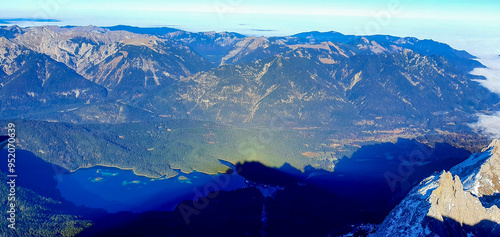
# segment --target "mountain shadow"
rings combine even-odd
[[[150,236],[155,235],[174,236],[314,236],[341,235],[351,231],[358,225],[364,223],[380,223],[416,183],[436,171],[446,170],[469,157],[470,152],[445,144],[437,144],[431,147],[413,140],[400,139],[395,143],[386,143],[363,146],[349,158],[342,159],[337,165],[333,173],[308,167],[303,173],[287,165],[280,168],[269,167],[257,162],[247,162],[235,165],[237,173],[247,179],[248,187],[228,192],[224,191],[212,192],[196,201],[188,200],[179,204],[174,211],[168,212],[154,211],[136,214],[123,212],[96,217],[94,226],[79,236]]]
[[[479,197],[479,199],[482,204],[485,208],[489,208],[495,205],[500,207],[500,193],[496,193],[493,195]]]
[[[69,173],[69,171],[62,167],[45,161],[29,151],[17,149],[15,154],[16,156],[15,166],[16,182],[19,187],[26,188],[43,197],[52,199],[58,202],[58,205],[54,205],[52,211],[59,211],[76,215],[81,215],[91,217],[104,213],[104,211],[100,209],[81,207],[69,202],[62,197],[60,192],[57,188],[59,175]],[[7,165],[3,166],[0,166],[0,171],[9,175]],[[7,157],[8,150],[3,148],[0,152],[0,156]],[[37,205],[34,203],[30,203],[30,205]]]
[[[18,176],[16,180],[20,186],[31,189],[38,194],[43,196],[52,198],[56,200],[63,200],[60,193],[56,188],[57,182],[54,176],[66,173],[70,172],[69,171],[57,165],[46,162],[29,151],[17,149],[16,152],[15,172]],[[0,150],[0,156],[7,157],[8,149]],[[8,168],[6,165],[0,167],[1,172],[7,173]]]
[[[93,236],[211,236],[260,236],[259,232],[261,228],[261,210],[264,200],[258,190],[254,188],[247,188],[228,192],[222,191],[208,195],[209,198],[202,198],[194,203],[192,200],[182,202],[174,211],[168,212],[153,211],[137,214],[126,212],[105,215],[96,219],[94,226],[78,235],[80,237]]]
[[[276,185],[283,186],[284,190],[278,191],[274,198],[266,198],[267,224],[265,231],[271,236],[325,236],[329,234],[339,235],[351,231],[352,227],[362,223],[381,223],[389,213],[406,195],[415,184],[436,171],[447,170],[471,156],[469,152],[463,149],[456,148],[448,144],[437,144],[432,148],[414,140],[400,139],[395,143],[386,143],[363,146],[349,158],[345,157],[336,166],[334,172],[327,172],[309,167],[304,173],[291,172],[280,169],[270,168],[254,162],[249,162],[237,165],[239,173],[248,180],[266,185]]]
[[[354,153],[351,158],[344,157],[335,167],[334,173],[317,176],[311,178],[315,183],[319,183],[326,188],[347,197],[358,197],[362,198],[359,203],[369,209],[376,208],[386,214],[405,197],[412,187],[417,184],[424,178],[437,171],[448,170],[452,167],[468,158],[472,154],[465,149],[457,148],[445,143],[437,143],[432,147],[414,140],[400,139],[395,143],[384,143],[364,146]]]
[[[489,237],[500,236],[500,226],[498,223],[488,220],[483,220],[475,225],[472,226],[460,223],[450,218],[443,217],[443,221],[438,220],[432,217],[426,216],[424,219],[424,223],[426,223],[430,230],[435,234],[441,237],[459,237],[474,236]]]

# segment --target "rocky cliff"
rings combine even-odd
[[[475,154],[467,160],[448,171],[444,171],[429,177],[413,188],[408,195],[388,216],[373,236],[500,236],[500,210],[497,205],[500,199],[500,140],[495,140],[481,153]]]

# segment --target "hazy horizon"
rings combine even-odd
[[[87,1],[75,0],[20,0],[20,1],[4,3],[0,10],[3,19],[22,20],[10,23],[28,26],[49,24],[62,25],[94,25],[98,26],[129,25],[144,27],[157,27],[166,26],[191,31],[232,31],[247,35],[281,36],[308,31],[335,31],[345,34],[365,35],[386,34],[404,37],[411,36],[422,38],[430,38],[441,41],[448,39],[467,38],[489,38],[500,37],[500,30],[495,26],[500,21],[500,17],[497,13],[500,9],[500,2],[492,0],[481,0],[472,2],[463,0],[433,2],[429,0],[397,0],[375,1],[359,0],[351,1],[339,0],[333,1],[315,0],[311,1],[255,0],[250,2],[242,0],[218,0],[212,1],[190,0],[181,2],[152,0],[139,3],[131,0],[118,1],[114,0],[101,1],[91,0]],[[46,20],[41,22],[21,21],[25,19],[33,19]]]

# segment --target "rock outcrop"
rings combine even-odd
[[[500,173],[500,140],[495,140],[481,153],[475,154],[467,160],[447,171],[429,177],[413,188],[405,199],[392,211],[373,236],[500,236],[500,210],[497,205],[500,198],[499,194],[500,181],[499,177]]]

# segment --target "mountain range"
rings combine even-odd
[[[310,165],[332,171],[334,163],[369,141],[395,141],[401,137],[418,139],[431,143],[446,141],[475,152],[485,145],[487,138],[477,134],[468,125],[476,121],[476,113],[492,113],[499,105],[499,97],[482,87],[469,72],[474,68],[482,66],[472,55],[435,41],[379,35],[371,36],[344,35],[336,32],[307,32],[285,37],[256,37],[227,32],[190,32],[169,28],[143,28],[120,26],[104,28],[92,26],[80,27],[47,26],[24,28],[12,26],[1,28],[0,45],[0,119],[39,120],[54,123],[70,123],[73,130],[79,130],[87,124],[111,124],[150,123],[146,127],[162,127],[162,123],[174,120],[190,120],[220,124],[228,130],[218,133],[220,141],[233,141],[224,145],[231,147],[242,147],[244,136],[238,133],[239,139],[234,139],[233,128],[255,130],[247,134],[257,133],[258,129],[269,129],[276,136],[286,136],[279,145],[267,142],[268,149],[252,141],[252,147],[259,147],[256,158],[238,154],[238,148],[228,157],[214,156],[211,166],[203,166],[203,171],[211,173],[220,170],[219,158],[237,161],[256,159],[268,165],[281,166],[288,160],[301,170]],[[70,170],[83,166],[94,166],[103,154],[97,153],[82,157],[81,152],[70,153],[67,164],[54,158],[60,151],[55,148],[42,153],[37,149],[31,151]],[[40,137],[33,136],[29,144],[21,142],[21,148],[43,147],[42,141],[55,139],[66,143],[68,138],[50,137],[38,133]],[[105,161],[104,164],[137,168],[145,165],[133,163],[134,156],[125,155],[120,163]],[[162,168],[163,172],[158,174],[155,167],[140,172],[153,176],[172,174],[172,170]],[[196,169],[190,162],[175,165],[185,171]],[[215,153],[226,154],[222,147],[211,146]],[[118,137],[109,138],[112,142],[125,146]],[[118,130],[125,134],[132,133],[124,125]],[[439,137],[440,141],[428,140],[428,136]],[[43,131],[47,123],[36,123]],[[300,141],[299,137],[309,137],[307,142]],[[291,147],[284,152],[277,147]],[[147,140],[156,143],[151,135]]]
[[[474,114],[479,111],[488,113],[498,106],[499,98],[493,93],[478,98],[476,94],[486,92],[468,72],[481,65],[472,55],[435,41],[387,36],[351,36],[333,32],[310,32],[284,37],[246,37],[236,33],[225,32],[221,33],[209,32],[194,33],[168,28],[138,28],[122,26],[104,28],[94,27],[60,27],[50,26],[25,28],[14,27],[2,27],[1,43],[3,52],[0,59],[2,63],[2,119],[21,118],[75,123],[159,121],[165,118],[205,120],[238,126],[265,126],[270,117],[279,115],[298,126],[336,128],[335,124],[354,127],[367,126],[372,130],[379,128],[387,130],[410,125],[427,129],[430,123],[442,130],[453,130],[474,120]],[[130,107],[131,114],[117,121],[110,118],[117,112],[110,107]],[[45,101],[44,93],[52,93],[66,96],[66,102]],[[40,65],[43,60],[45,72],[26,71],[21,65]],[[33,80],[54,82],[49,84],[42,83],[45,92],[35,88],[27,87],[26,83],[35,84]],[[23,105],[29,113],[13,114],[7,107]],[[70,84],[47,76],[56,75],[66,78],[73,78]],[[96,111],[98,118],[85,116],[89,106]],[[9,85],[19,90],[9,89]],[[89,81],[84,85],[82,79]]]
[[[120,25],[111,27],[81,26],[42,26],[36,27],[0,26],[0,120],[16,123],[18,151],[44,165],[40,175],[48,179],[51,195],[27,182],[20,190],[22,202],[30,211],[25,213],[43,224],[47,231],[31,232],[37,236],[64,231],[52,228],[53,223],[65,223],[64,232],[69,236],[117,233],[139,233],[137,226],[148,224],[150,233],[166,228],[155,221],[170,220],[171,236],[182,236],[186,228],[177,212],[121,213],[114,215],[75,206],[62,198],[56,189],[51,167],[70,172],[99,165],[128,169],[152,179],[177,177],[180,173],[202,172],[212,174],[231,172],[220,160],[251,170],[242,173],[249,187],[223,193],[188,228],[192,235],[202,234],[199,226],[217,231],[223,227],[208,227],[205,223],[227,224],[225,235],[238,228],[236,233],[261,236],[287,230],[288,235],[310,233],[338,235],[406,236],[499,236],[499,141],[495,140],[484,151],[489,139],[469,126],[478,120],[476,114],[493,114],[500,105],[500,97],[480,85],[482,77],[469,74],[475,68],[484,67],[473,55],[433,40],[381,35],[362,36],[346,35],[336,32],[307,32],[281,37],[247,36],[232,32],[192,32],[171,28],[143,28]],[[408,165],[418,169],[406,176],[400,187],[389,193],[384,176],[389,171],[401,174]],[[424,156],[425,162],[411,162],[416,152]],[[212,219],[212,214],[222,211],[220,223]],[[433,154],[424,153],[428,149],[450,151]],[[368,204],[362,204],[358,199],[373,197]],[[49,207],[57,207],[57,213],[51,216]],[[311,230],[300,230],[305,222]],[[332,215],[317,210],[333,210]],[[283,185],[274,182],[275,174]],[[262,195],[271,189],[274,195]],[[419,180],[435,171],[428,179]],[[469,153],[482,151],[468,158]],[[49,223],[40,220],[52,217]],[[368,206],[372,202],[383,206]]]

